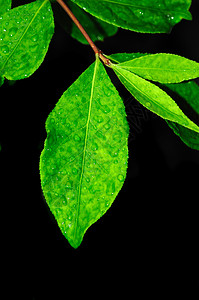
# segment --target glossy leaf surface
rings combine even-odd
[[[0,24],[0,76],[3,76],[10,80],[16,80],[28,77],[33,74],[42,62],[48,49],[49,44],[53,34],[54,28],[54,20],[50,2],[47,0],[37,0],[37,1],[13,9],[3,15]]]
[[[199,63],[180,56],[171,54],[163,53],[159,53],[157,54],[153,54],[145,55],[141,57],[130,60],[131,61],[125,61],[117,66],[130,71],[144,78],[154,81],[162,83],[178,83],[187,80],[193,79],[199,77]]]
[[[113,68],[119,78],[124,85],[137,100],[143,105],[150,110],[163,118],[177,123],[197,132],[199,132],[199,127],[190,120],[182,111],[171,97],[165,92],[157,86],[142,78],[126,70],[121,68],[117,68],[117,65],[113,65]]]
[[[13,1],[9,0],[0,0],[0,16],[7,12],[11,9],[11,2]],[[1,18],[0,20],[1,22]]]
[[[123,28],[128,29],[139,32],[153,33],[164,32],[170,32],[171,28],[183,18],[191,21],[191,15],[188,10],[191,4],[191,0],[138,0],[93,0],[71,0],[90,13],[99,18],[105,21],[115,25]]]
[[[95,63],[91,65],[63,95],[52,112],[49,116],[46,123],[47,136],[44,149],[41,155],[40,165],[41,181],[44,194],[47,202],[58,223],[62,232],[72,246],[76,248],[80,245],[86,230],[104,214],[111,205],[122,187],[124,181],[126,176],[128,152],[127,142],[129,129],[127,123],[125,109],[121,98],[109,78],[101,62],[97,59]]]
[[[189,81],[181,83],[174,84],[170,84],[162,85],[162,88],[166,87],[167,94],[172,91],[171,96],[178,104],[186,115],[193,121],[197,124],[199,124],[199,86],[193,81]],[[189,129],[177,123],[171,121],[165,120],[169,126],[173,130],[175,134],[179,136],[182,141],[188,146],[196,150],[199,150],[199,133],[195,131]],[[117,53],[112,55],[108,57],[115,62],[120,63],[128,61],[148,54],[140,53]]]

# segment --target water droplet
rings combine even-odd
[[[106,105],[104,105],[101,107],[101,111],[104,113],[108,113],[112,110]]]
[[[9,35],[12,37],[17,33],[18,29],[17,27],[12,27],[9,31]]]
[[[81,139],[77,134],[74,136],[74,140],[77,141],[81,141]]]
[[[104,128],[107,130],[111,128],[109,127],[111,127],[109,123],[105,124]]]
[[[98,123],[102,123],[103,121],[103,117],[101,116],[96,116],[95,119]]]
[[[112,181],[108,182],[106,192],[106,194],[110,196],[114,194],[115,190],[115,182],[113,181],[114,182],[110,182]]]
[[[33,43],[34,42],[37,42],[38,38],[38,35],[36,33],[32,38]]]
[[[118,152],[116,151],[115,151],[110,154],[112,158],[113,157],[117,157],[118,156]]]
[[[72,182],[71,181],[67,181],[66,184],[66,188],[68,189],[72,189]]]
[[[123,182],[122,181],[124,180],[124,176],[120,174],[121,175],[117,175],[119,176],[117,177],[119,181]]]
[[[8,54],[9,52],[9,47],[5,45],[6,46],[2,46],[0,49],[0,51],[4,54]]]
[[[75,176],[78,172],[79,171],[75,168],[74,169],[73,167],[72,172]]]
[[[94,151],[98,150],[98,145],[95,143],[93,143],[91,149]]]
[[[152,105],[150,102],[146,102],[146,106],[149,107],[153,106]]]

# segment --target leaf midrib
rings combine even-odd
[[[84,176],[85,162],[86,152],[87,148],[88,136],[89,125],[91,117],[91,113],[93,97],[95,81],[96,77],[97,69],[99,63],[99,59],[96,55],[96,60],[94,70],[92,84],[91,89],[91,93],[90,97],[89,106],[88,117],[86,127],[85,139],[84,146],[82,164],[82,168],[80,177],[78,193],[77,202],[77,209],[75,223],[74,236],[74,240],[76,240],[77,234],[77,228],[80,211],[81,190],[82,186],[83,174]]]
[[[118,2],[114,0],[115,1],[111,0],[101,0],[101,2],[105,2],[118,5],[132,7],[138,9],[146,9],[157,12],[158,10],[158,12],[162,11],[163,12],[167,12],[168,14],[168,11],[171,12],[184,14],[185,13],[180,10],[175,10],[163,9],[151,7],[146,6],[138,5],[123,3]]]
[[[118,68],[126,69],[126,71],[128,67],[128,69],[139,70],[150,70],[165,71],[175,72],[176,74],[176,71],[183,72],[192,71],[196,71],[195,69],[191,68],[185,68],[187,69],[183,68],[182,69],[178,68],[166,68],[150,67],[142,67],[126,66],[118,66]]]
[[[34,20],[42,8],[49,0],[44,0],[44,1],[35,13],[30,22],[23,33],[21,37],[18,41],[17,43],[13,49],[3,65],[0,71],[1,72],[3,73],[3,71],[6,65],[12,56],[19,45],[27,32]]]
[[[175,116],[179,117],[179,115],[173,112],[172,112],[161,105],[156,101],[151,99],[151,98],[137,87],[131,82],[129,80],[126,76],[117,70],[118,73],[125,78],[127,82],[131,85],[133,85],[136,90],[137,90],[147,98],[153,103],[154,103],[158,106],[163,110],[166,112],[170,112],[169,113],[174,115]],[[192,128],[188,127],[185,125],[182,126],[186,126],[184,127],[188,128],[196,132],[199,132],[199,128],[197,129],[198,126],[194,124],[190,119],[189,122],[193,124],[193,127]],[[134,74],[134,76],[140,77],[139,76]],[[186,117],[185,118],[189,119],[186,116],[187,115],[183,115]],[[159,116],[163,118],[164,118],[160,114]],[[171,120],[170,121],[174,122],[175,121]],[[165,119],[169,120],[169,119],[165,118]],[[192,129],[194,128],[196,127],[196,129]],[[182,114],[184,114],[183,111]],[[180,109],[179,106],[178,108]],[[157,112],[156,114],[158,115]],[[181,117],[184,118],[183,116]]]

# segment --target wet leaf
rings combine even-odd
[[[87,229],[103,215],[111,205],[122,187],[126,176],[128,152],[127,142],[128,136],[128,127],[124,105],[117,91],[111,82],[101,62],[97,58],[96,62],[89,67],[72,85],[63,95],[52,112],[49,116],[46,123],[47,136],[44,149],[41,155],[40,164],[41,181],[44,194],[47,202],[59,225],[60,229],[71,245],[75,248],[79,246]]]
[[[185,114],[193,121],[199,126],[199,86],[193,81],[189,81],[181,83],[161,85],[162,88],[165,88],[166,92],[170,94],[172,91],[171,96],[174,100],[180,107]],[[182,141],[188,146],[195,150],[199,150],[199,133],[176,123],[171,121],[165,120],[169,126],[174,132],[175,134],[179,136]],[[117,53],[112,55],[108,57],[115,62],[120,63],[124,62],[143,56],[148,54],[138,53]]]
[[[118,64],[117,68],[119,67],[132,72],[146,79],[162,83],[178,83],[187,80],[193,79],[199,77],[199,63],[177,55],[165,53],[159,53],[157,54],[152,54],[146,55]]]
[[[121,68],[116,65],[112,65],[112,67],[119,78],[124,85],[130,92],[140,103],[151,111],[155,113],[163,118],[177,123],[197,132],[199,132],[199,127],[188,118],[182,111],[172,98],[165,92],[157,86],[142,78],[126,70]]]
[[[7,12],[11,9],[11,2],[13,1],[9,0],[0,0],[0,16]],[[1,22],[1,18],[0,20]]]
[[[151,33],[170,32],[173,26],[179,22],[183,19],[191,20],[191,15],[189,9],[191,4],[191,0],[146,0],[101,0],[71,0],[77,4],[96,17],[100,19],[110,23],[116,26],[135,31],[140,32]]]
[[[48,49],[49,44],[53,34],[54,28],[54,24],[53,15],[50,2],[47,0],[38,0],[29,4],[17,7],[4,14],[1,18],[0,27],[0,75],[10,80],[16,80],[28,77],[34,73],[43,61]]]

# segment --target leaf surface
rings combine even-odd
[[[7,13],[3,15],[0,24],[0,76],[3,76],[10,80],[16,80],[28,77],[33,74],[42,62],[46,54],[54,29],[54,20],[50,2],[47,0],[38,0],[26,5],[20,6],[11,10]]]
[[[111,82],[102,64],[97,57],[96,62],[89,67],[72,85],[63,95],[49,116],[46,123],[47,136],[44,149],[41,155],[40,164],[41,183],[46,200],[51,210],[54,215],[63,234],[75,249],[79,246],[87,229],[103,215],[111,205],[122,187],[126,176],[128,152],[127,142],[129,130],[124,105],[117,91]]]
[[[177,123],[197,132],[199,132],[199,127],[190,120],[182,111],[171,97],[165,92],[157,86],[142,78],[124,69],[116,67],[118,65],[111,65],[119,78],[124,85],[137,100],[143,105],[150,110],[163,118]]]
[[[11,2],[13,1],[9,0],[0,0],[0,16],[7,12],[11,9]],[[0,20],[1,22],[1,18]]]
[[[182,81],[193,79],[199,77],[199,63],[180,56],[171,54],[163,53],[156,54],[151,54],[142,56],[119,64],[118,67],[125,69],[134,73],[144,78],[154,81],[162,83],[178,83]]]
[[[193,81],[189,81],[181,83],[173,84],[163,84],[162,87],[166,87],[167,91],[172,91],[172,98],[178,103],[185,114],[189,116],[189,118],[197,124],[199,124],[199,86]],[[169,127],[173,130],[175,134],[179,136],[182,141],[188,146],[195,150],[199,150],[199,133],[176,123],[171,121],[166,120]],[[107,57],[115,62],[120,63],[128,61],[149,54],[145,53],[116,53]]]
[[[139,32],[153,33],[164,32],[170,32],[171,28],[183,18],[191,21],[191,15],[188,10],[191,4],[191,0],[146,0],[78,0],[71,0],[90,13],[99,18],[105,21],[115,25],[123,28],[128,29]]]
[[[199,123],[199,86],[193,81],[189,81],[191,82],[187,82],[178,84],[173,84],[165,85],[176,94],[184,99],[185,103],[184,105],[186,110],[195,121],[198,125]],[[192,149],[199,150],[199,133],[198,133],[176,123],[169,121],[167,121],[167,123],[172,130],[173,130],[175,134],[179,136],[182,141],[188,146],[192,148]]]

